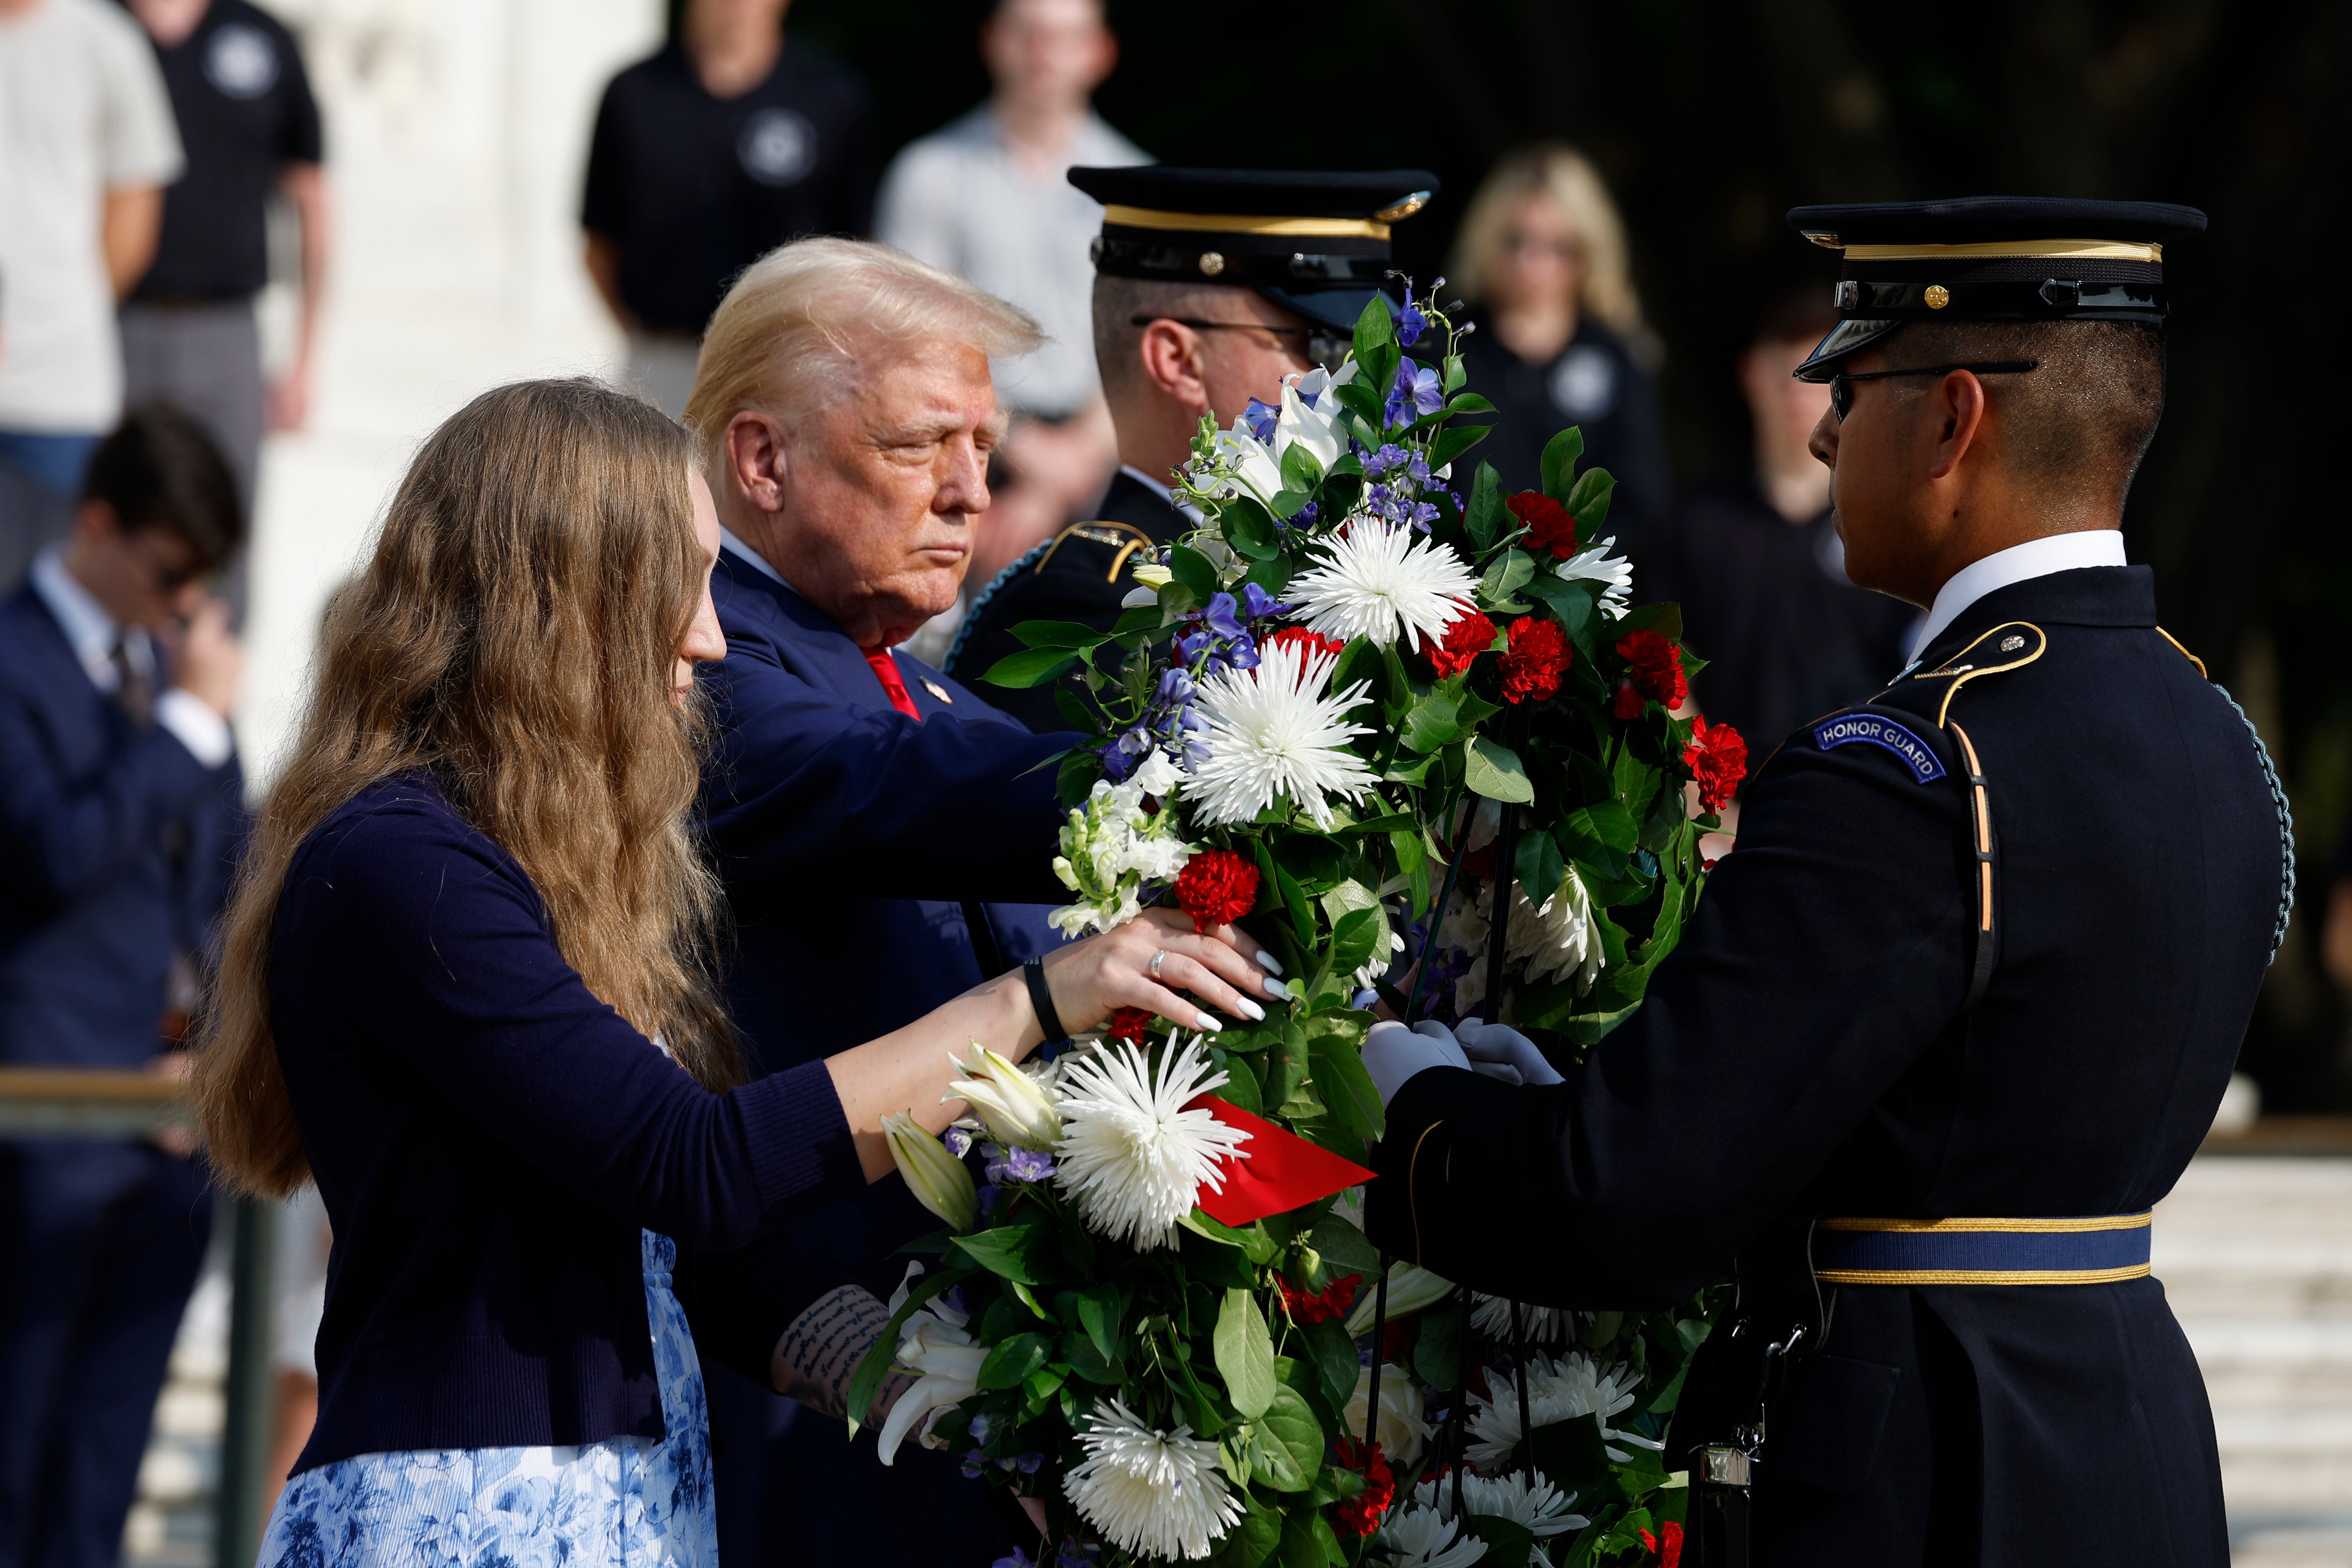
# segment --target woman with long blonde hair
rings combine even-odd
[[[1583,154],[1559,142],[1543,142],[1518,150],[1499,160],[1473,197],[1456,236],[1448,272],[1451,287],[1472,303],[1476,330],[1464,349],[1471,385],[1498,406],[1493,433],[1475,451],[1513,489],[1538,486],[1543,446],[1565,426],[1582,429],[1588,461],[1609,469],[1618,482],[1608,531],[1636,539],[1641,522],[1664,503],[1669,479],[1652,368],[1656,356],[1633,281],[1623,221],[1600,174]]]
[[[707,967],[719,899],[688,831],[701,755],[694,665],[726,655],[708,588],[719,528],[686,433],[647,406],[588,381],[521,383],[480,395],[427,439],[394,500],[368,565],[331,613],[308,721],[264,807],[228,917],[217,988],[194,1064],[193,1089],[216,1173],[233,1188],[280,1196],[315,1179],[336,1237],[318,1347],[320,1417],[266,1535],[264,1564],[466,1560],[715,1563],[699,1350],[779,1390],[838,1404],[851,1366],[882,1325],[881,1306],[782,1241],[782,1222],[836,1202],[893,1169],[879,1119],[902,1108],[940,1131],[951,1055],[971,1040],[1019,1059],[1045,1037],[1019,972],[984,984],[898,1033],[747,1084]],[[1202,934],[1166,913],[1060,950],[1045,961],[1055,1012],[1084,1030],[1120,1005],[1175,1006],[1146,968],[1157,951],[1178,953],[1202,1003],[1249,1016],[1260,976],[1230,931]]]

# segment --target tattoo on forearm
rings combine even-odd
[[[791,1322],[772,1354],[772,1378],[776,1391],[837,1419],[845,1415],[849,1384],[860,1362],[886,1329],[890,1314],[888,1309],[861,1286],[843,1286],[820,1298]],[[873,1415],[878,1419],[914,1380],[895,1370],[887,1375],[874,1402]]]

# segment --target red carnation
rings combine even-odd
[[[1124,1006],[1116,1010],[1105,1026],[1104,1033],[1109,1037],[1131,1045],[1140,1046],[1145,1037],[1148,1025],[1153,1016],[1148,1009]]]
[[[1406,1358],[1413,1326],[1410,1321],[1390,1321],[1384,1326],[1381,1349],[1381,1361],[1403,1363]]]
[[[1345,648],[1343,640],[1315,632],[1305,627],[1294,626],[1283,628],[1262,640],[1262,648],[1295,645],[1302,645],[1309,660],[1319,654],[1336,656]]]
[[[1497,630],[1490,618],[1474,610],[1465,610],[1444,626],[1442,639],[1425,645],[1428,657],[1439,679],[1451,677],[1469,668],[1476,658],[1490,650]]]
[[[1549,698],[1558,690],[1572,654],[1557,623],[1528,616],[1510,624],[1508,647],[1502,661],[1502,693],[1507,701],[1517,704],[1531,698],[1541,700]]]
[[[1654,630],[1643,629],[1630,632],[1616,643],[1616,650],[1631,666],[1628,676],[1620,685],[1612,710],[1620,719],[1638,718],[1646,700],[1654,700],[1671,710],[1687,698],[1687,683],[1675,645]]]
[[[1549,550],[1555,558],[1564,561],[1575,555],[1578,546],[1574,518],[1563,506],[1538,491],[1522,491],[1507,499],[1507,507],[1530,531],[1525,543],[1529,550]]]
[[[1377,1441],[1367,1447],[1354,1438],[1342,1438],[1337,1446],[1337,1457],[1341,1467],[1364,1474],[1366,1485],[1360,1494],[1333,1505],[1334,1530],[1362,1538],[1374,1532],[1395,1496],[1394,1475]]]
[[[1193,856],[1178,876],[1173,888],[1179,905],[1193,918],[1197,931],[1233,922],[1255,906],[1261,876],[1255,864],[1232,851],[1212,848]]]
[[[1292,1284],[1287,1278],[1276,1273],[1275,1280],[1286,1310],[1294,1321],[1304,1324],[1339,1320],[1351,1305],[1360,1281],[1360,1276],[1352,1274],[1337,1279],[1321,1293],[1310,1293]]]
[[[1670,1521],[1663,1523],[1657,1536],[1644,1529],[1638,1532],[1644,1548],[1655,1555],[1660,1568],[1678,1568],[1683,1545],[1684,1532],[1682,1524]]]
[[[1698,784],[1702,809],[1707,813],[1718,812],[1736,792],[1747,772],[1747,748],[1744,739],[1734,727],[1721,722],[1711,726],[1703,717],[1694,719],[1690,745],[1685,751],[1684,759]]]

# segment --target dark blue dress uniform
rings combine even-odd
[[[1675,1465],[1751,1484],[1756,1563],[2225,1563],[2229,1552],[2211,1419],[2195,1360],[2147,1268],[2147,1212],[2171,1189],[2210,1127],[2292,900],[2291,826],[2266,755],[2237,707],[2156,623],[2152,575],[2141,566],[2060,570],[1994,589],[1960,612],[1883,693],[1790,735],[1750,782],[1738,839],[1641,1008],[1559,1087],[1514,1089],[1456,1069],[1421,1072],[1393,1098],[1370,1192],[1370,1231],[1380,1245],[1480,1289],[1575,1307],[1664,1306],[1730,1274],[1739,1295],[1699,1356],[1674,1418]],[[2005,305],[2015,279],[1995,277],[1983,300]],[[1706,1523],[1721,1494],[1702,1487],[1693,1510]]]
[[[1172,543],[1195,525],[1192,519],[1133,475],[1123,471],[1115,476],[1094,520],[1071,527],[1007,566],[974,599],[943,664],[947,672],[979,680],[997,661],[1023,648],[1012,628],[1028,621],[1066,620],[1108,631],[1120,617],[1122,598],[1136,586],[1131,569],[1140,561],[1153,560],[1155,547]],[[1040,734],[1068,729],[1050,688],[1009,689],[988,685],[990,702]]]
[[[712,593],[730,653],[700,672],[719,731],[701,798],[715,863],[728,890],[734,940],[724,984],[755,1073],[773,1074],[893,1031],[1062,939],[1045,923],[1045,904],[1068,901],[1049,867],[1063,818],[1052,767],[1036,767],[1078,737],[1033,735],[968,689],[903,654],[896,663],[920,721],[898,713],[865,655],[830,618],[729,545],[712,573]],[[887,1470],[845,1447],[837,1425],[804,1419],[776,1434],[789,1405],[732,1378],[710,1379],[722,1552],[760,1561],[976,1568],[1011,1550],[1012,1538],[989,1542],[981,1487],[960,1477],[955,1460],[910,1445]],[[895,1248],[938,1226],[895,1175],[794,1233],[796,1242],[887,1300],[908,1265]]]
[[[135,1070],[157,1052],[174,950],[204,951],[245,826],[236,761],[207,768],[163,727],[138,721],[91,680],[61,626],[28,578],[0,602],[0,1064]],[[209,1199],[196,1165],[139,1142],[27,1140],[0,1142],[0,1565],[96,1568],[114,1563],[168,1354],[209,1235]]]

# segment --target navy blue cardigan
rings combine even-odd
[[[678,1284],[701,1352],[766,1384],[770,1352],[786,1324],[841,1276],[793,1254],[781,1231],[789,1219],[854,1195],[865,1184],[844,1115],[822,1060],[714,1096],[594,995],[559,953],[535,887],[514,858],[460,817],[430,776],[411,773],[367,788],[312,832],[291,862],[276,914],[268,973],[273,1029],[305,1150],[334,1228],[325,1312],[318,1341],[320,1416],[298,1471],[362,1452],[572,1444],[664,1431],[641,1280],[640,1226],[680,1242]]]

